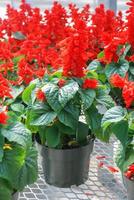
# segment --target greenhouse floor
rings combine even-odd
[[[116,141],[115,143],[113,139],[109,144],[104,144],[97,141],[95,141],[95,144],[93,153],[91,157],[89,176],[89,179],[87,180],[85,184],[79,186],[79,187],[75,186],[75,185],[70,188],[59,188],[52,186],[49,185],[45,183],[43,173],[41,168],[39,168],[39,178],[37,182],[29,187],[26,188],[25,191],[20,194],[20,196],[19,200],[37,200],[35,199],[42,200],[40,199],[47,200],[125,200],[127,199],[126,194],[125,188],[123,186],[120,174],[119,172],[115,173],[111,173],[106,167],[101,168],[100,165],[103,161],[104,165],[105,166],[114,166],[113,158],[114,152],[117,146]]]

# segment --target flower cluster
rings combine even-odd
[[[134,180],[134,164],[133,164],[129,166],[127,172],[126,170],[125,175],[128,179],[133,180]]]
[[[110,79],[110,81],[113,87],[120,88],[122,91],[122,96],[124,101],[126,105],[126,108],[128,108],[132,106],[133,106],[134,100],[134,82],[132,81],[128,81],[127,78],[123,78],[117,74],[113,74]]]

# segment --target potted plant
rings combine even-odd
[[[104,131],[109,130],[109,135],[106,134],[104,138],[106,139],[113,134],[115,135],[120,142],[116,157],[116,163],[117,165],[120,169],[123,175],[123,179],[126,187],[128,191],[128,200],[132,200],[134,195],[133,190],[134,183],[133,176],[134,153],[134,112],[133,108],[134,102],[134,82],[128,80],[128,76],[124,78],[118,75],[119,74],[114,74],[110,79],[110,81],[112,85],[112,90],[116,89],[116,92],[118,88],[118,103],[119,101],[121,106],[116,106],[108,110],[104,115],[102,119],[102,127]]]
[[[84,75],[80,78],[76,76],[70,76],[70,77],[63,75],[63,71],[61,70],[54,73],[45,75],[44,79],[34,81],[23,91],[22,98],[24,103],[28,105],[27,117],[26,121],[27,125],[30,129],[36,128],[38,133],[37,140],[40,145],[42,159],[42,164],[44,171],[45,179],[47,183],[61,187],[67,187],[74,184],[78,185],[86,181],[88,177],[90,155],[93,149],[94,138],[100,136],[101,119],[103,115],[99,108],[103,105],[109,108],[113,106],[113,102],[106,89],[97,79],[97,74],[87,70]],[[86,118],[81,120],[80,117]]]
[[[0,199],[3,200],[7,200],[12,199],[17,200],[18,198],[18,191],[19,191],[23,190],[25,186],[34,182],[37,178],[37,153],[35,148],[32,143],[31,137],[31,133],[20,120],[20,117],[16,115],[12,110],[8,111],[8,109],[5,105],[8,98],[12,98],[12,92],[8,80],[6,79],[0,74],[0,86],[1,84],[0,91]]]

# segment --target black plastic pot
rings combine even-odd
[[[12,200],[18,200],[19,198],[19,192],[15,192],[12,196]]]
[[[124,184],[127,190],[127,192],[128,200],[134,200],[134,181],[132,181],[125,177],[123,177]]]
[[[88,178],[89,165],[90,159],[90,155],[92,152],[93,148],[94,140],[90,140],[88,144],[88,145],[83,146],[78,148],[61,150],[48,148],[44,146],[41,146],[38,142],[38,149],[40,153],[42,162],[43,172],[44,170],[45,179],[48,184],[53,185],[59,187],[68,187],[72,185],[79,185],[85,182]]]

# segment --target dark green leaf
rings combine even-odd
[[[47,100],[48,103],[55,112],[59,112],[62,108],[62,107],[59,101],[59,88],[58,86],[54,84],[49,83],[45,85],[42,89],[46,96]]]
[[[129,64],[128,61],[124,60],[120,60],[120,63],[112,63],[108,65],[107,66],[105,72],[107,77],[110,78],[111,75],[114,74],[119,74],[119,75],[124,77],[126,74],[129,68]]]
[[[79,86],[77,82],[73,81],[74,82],[71,82],[68,84],[64,86],[59,89],[59,101],[63,108],[67,103],[68,102],[74,97],[77,92],[79,88]]]
[[[16,188],[18,190],[23,190],[25,186],[33,183],[37,180],[38,175],[37,171],[38,173],[37,157],[37,152],[34,147],[28,147],[30,148],[26,149],[25,157],[23,163],[23,164],[17,174],[14,178],[13,184],[14,182],[14,188]]]
[[[7,141],[14,142],[15,142],[25,147],[26,145],[31,143],[31,132],[27,129],[26,128],[22,123],[18,122],[15,123],[10,125],[6,127],[2,128],[1,132],[3,136],[7,138],[9,140]]]
[[[120,121],[116,123],[112,126],[112,130],[113,132],[116,136],[118,140],[120,140],[121,143],[124,147],[128,138],[128,122],[125,120],[121,120],[123,121]]]
[[[82,89],[81,91],[80,89],[80,94],[83,105],[84,110],[88,109],[92,104],[96,95],[95,91],[94,90],[86,89],[87,90]]]
[[[115,123],[121,121],[126,117],[126,113],[125,109],[120,106],[116,106],[112,108],[107,111],[104,115],[102,121],[102,125],[105,130],[110,124]]]
[[[28,104],[32,103],[32,98],[31,94],[32,96],[32,91],[35,89],[36,85],[35,83],[31,84],[24,90],[24,91],[22,95],[22,99],[24,102],[24,103],[28,105]]]
[[[48,147],[53,148],[55,148],[57,145],[58,147],[58,145],[60,142],[60,134],[58,128],[55,126],[50,126],[52,127],[48,127],[45,132],[46,136],[46,140]]]

